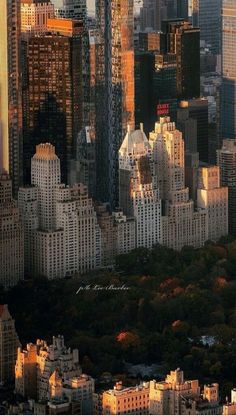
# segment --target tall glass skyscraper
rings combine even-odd
[[[190,6],[190,11],[192,18],[192,22],[194,26],[200,27],[200,33],[201,39],[211,46],[211,50],[215,53],[219,53],[220,41],[220,16],[221,4],[222,0],[190,0],[189,4]]]
[[[222,38],[221,42],[222,54],[222,75],[221,98],[221,139],[232,138],[236,139],[236,0],[223,0],[222,7]]]
[[[20,58],[19,52],[20,50],[20,1],[16,0],[1,0],[0,27],[0,60],[1,64],[0,71],[0,143],[2,143],[2,147],[0,151],[3,155],[2,160],[3,168],[9,172],[11,176],[13,185],[13,192],[16,193],[22,181],[22,115],[21,92],[21,81]]]
[[[96,10],[97,24],[99,31],[99,41],[97,47],[96,78],[96,137],[97,159],[97,188],[98,192],[97,197],[103,201],[109,201],[113,207],[118,203],[118,151],[126,131],[128,123],[132,129],[134,126],[134,60],[133,37],[133,0],[96,0]]]

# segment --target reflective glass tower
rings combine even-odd
[[[236,139],[236,4],[235,0],[223,0],[222,7],[222,39],[221,43],[222,53],[222,76],[221,99],[221,139],[232,138]]]
[[[97,197],[101,200],[110,202],[113,207],[118,203],[118,151],[128,124],[133,128],[134,126],[134,61],[133,38],[133,0],[96,0],[96,15],[99,32],[99,41],[97,45],[96,80],[96,137],[97,159],[97,188],[98,192]]]
[[[2,143],[2,148],[0,148],[0,154],[3,153],[3,168],[9,172],[11,176],[13,185],[13,192],[16,193],[22,180],[22,115],[21,92],[21,82],[20,59],[19,50],[20,52],[20,1],[16,0],[1,0],[0,27],[0,63],[1,61],[0,73],[0,143]]]

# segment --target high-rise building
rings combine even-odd
[[[182,19],[177,19],[173,20],[167,20],[162,22],[162,31],[166,34],[167,40],[167,52],[170,53],[176,54],[177,70],[176,79],[177,77],[177,97],[180,99],[185,99],[198,98],[200,95],[200,31],[198,28],[194,28],[189,22]]]
[[[0,176],[0,265],[0,283],[3,287],[8,288],[15,285],[24,278],[24,242],[23,227],[20,221],[19,215],[19,211],[15,202],[12,197],[12,184],[9,175],[3,172]]]
[[[55,389],[53,392],[53,380],[51,377],[56,372],[58,376],[62,376],[66,380],[79,377],[81,374],[81,368],[79,364],[79,353],[77,349],[72,350],[66,347],[63,336],[53,337],[53,343],[49,346],[46,341],[41,340],[37,340],[35,345],[31,343],[27,344],[26,349],[18,348],[17,353],[17,357],[15,367],[15,391],[23,397],[36,398],[40,401],[43,401],[51,398],[55,392]]]
[[[228,235],[228,187],[220,187],[220,170],[218,166],[208,166],[206,167],[200,167],[198,173],[197,207],[207,209],[207,212],[208,239],[212,241],[216,241],[222,236]]]
[[[229,234],[236,236],[236,213],[235,209],[236,201],[236,140],[226,139],[223,142],[222,148],[219,150],[217,150],[217,163],[220,168],[221,182],[221,186],[228,186],[229,198]]]
[[[159,193],[157,185],[157,180],[154,173],[154,164],[152,148],[141,126],[140,130],[133,131],[129,128],[124,140],[119,151],[119,203],[124,212],[128,216],[134,216],[136,221],[136,243],[137,247],[145,247],[150,248],[158,243],[161,243],[162,239],[161,216],[161,202],[159,198]]]
[[[143,0],[143,4],[140,10],[141,30],[161,30],[161,24],[162,20],[176,18],[179,8],[178,2],[184,0]],[[186,17],[184,16],[178,16],[181,17]]]
[[[221,44],[222,66],[222,79],[220,103],[221,108],[220,112],[221,134],[221,139],[236,138],[236,65],[236,33],[234,29],[236,24],[236,4],[234,0],[222,0],[222,14],[221,19],[222,25],[221,29],[222,35]]]
[[[95,206],[97,214],[98,222],[101,229],[102,253],[102,265],[105,266],[110,265],[114,262],[117,255],[124,254],[129,252],[136,248],[136,230],[135,221],[133,217],[126,217],[121,209],[117,209],[113,212],[110,211],[108,204],[104,203],[100,203]]]
[[[219,53],[220,45],[220,22],[221,4],[222,0],[194,0],[193,4],[192,19],[194,26],[198,26],[200,29],[200,36],[201,40],[205,42],[210,48],[213,53]]]
[[[14,372],[17,353],[17,349],[20,345],[19,339],[15,328],[15,323],[10,314],[7,305],[0,305],[0,380],[1,384],[10,381],[14,380]]]
[[[45,142],[51,142],[55,147],[61,162],[63,183],[68,181],[68,162],[75,153],[76,140],[83,123],[83,91],[82,68],[82,37],[83,27],[82,22],[63,19],[48,19],[47,24],[49,33],[42,36],[33,36],[28,39],[27,44],[26,60],[27,80],[25,84],[23,93],[24,99],[24,180],[26,184],[30,182],[30,164],[36,145]]]
[[[55,153],[55,148],[49,143],[37,145],[36,153],[32,160],[32,173],[31,177],[32,187],[21,188],[18,197],[20,210],[25,232],[25,254],[26,270],[33,275],[43,275],[49,278],[60,278],[67,275],[85,271],[91,269],[98,268],[101,264],[101,233],[94,208],[86,187],[82,184],[69,187],[61,184],[60,175],[60,162]]]
[[[203,209],[195,211],[194,202],[189,199],[189,190],[185,185],[185,166],[184,143],[181,132],[175,128],[175,122],[170,122],[170,117],[161,117],[159,122],[156,123],[154,131],[150,133],[150,137],[149,141],[152,147],[155,170],[155,175],[157,178],[157,186],[159,190],[163,208],[161,221],[162,227],[162,244],[177,250],[180,250],[183,246],[188,245],[198,247],[202,246],[208,238],[206,223],[207,220],[206,213]]]
[[[175,119],[177,108],[176,79],[176,54],[167,53],[161,53],[154,51],[144,52],[142,51],[135,54],[135,100],[136,104],[135,111],[135,121],[136,127],[142,122],[144,126],[144,131],[148,134],[154,127],[157,117],[161,115],[170,115],[172,119]]]
[[[220,415],[222,409],[219,403],[219,385],[215,383],[211,384],[205,385],[202,395],[200,393],[199,380],[184,380],[184,373],[178,368],[177,370],[171,371],[163,382],[150,381],[150,385],[149,400],[150,400],[149,413],[153,415],[161,415],[159,414],[171,415],[174,413],[177,415],[182,415],[187,414],[195,415],[199,414]]]
[[[55,13],[56,17],[60,18],[73,19],[81,20],[85,22],[87,18],[87,11],[86,0],[52,0],[55,6]]]
[[[208,122],[208,102],[207,98],[200,98],[196,99],[192,99],[179,102],[179,105],[177,112],[178,127],[180,128],[182,132],[186,131],[187,123],[188,127],[192,128],[192,132],[190,129],[189,134],[185,133],[186,139],[188,135],[188,140],[187,149],[193,151],[197,151],[199,154],[199,160],[203,162],[208,162],[209,156],[209,145]],[[196,129],[196,136],[195,133],[195,127]]]
[[[50,0],[21,0],[21,33],[28,34],[32,34],[39,35],[47,31],[47,18],[54,18],[54,6]]]
[[[131,387],[127,388],[123,387],[122,382],[117,382],[113,389],[108,390],[103,393],[102,401],[103,413],[105,415],[115,415],[129,413],[129,412],[135,415],[145,415],[149,414],[149,382],[145,382],[139,386]]]
[[[134,126],[134,61],[133,38],[133,0],[96,0],[96,12],[98,29],[100,29],[100,41],[97,47],[96,84],[96,134],[97,156],[97,198],[105,202],[109,201],[113,207],[117,205],[118,199],[118,152],[128,124],[133,128]]]
[[[177,17],[180,18],[188,19],[188,15],[189,9],[188,11],[189,5],[189,0],[177,0]]]
[[[2,146],[0,151],[3,155],[3,168],[8,171],[12,179],[13,187],[13,193],[16,194],[20,184],[22,183],[22,103],[20,57],[20,2],[17,0],[4,0],[1,2],[0,25],[0,59],[1,63],[0,80],[0,104],[1,138],[0,142]]]

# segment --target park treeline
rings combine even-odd
[[[221,239],[218,243],[208,243],[200,250],[185,246],[180,253],[161,246],[156,246],[151,250],[139,248],[126,255],[117,257],[114,269],[98,271],[71,279],[49,281],[42,277],[22,282],[8,292],[0,291],[1,303],[8,303],[10,311],[16,322],[16,327],[23,346],[28,342],[34,342],[38,337],[50,341],[53,335],[63,334],[67,345],[78,348],[83,370],[97,377],[103,372],[110,372],[116,374],[124,372],[124,362],[152,364],[156,363],[166,371],[180,367],[185,371],[187,377],[199,378],[203,382],[217,381],[221,383],[223,396],[236,384],[236,241],[229,237]]]

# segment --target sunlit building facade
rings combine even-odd
[[[97,155],[97,198],[105,202],[109,201],[114,208],[117,204],[118,200],[118,152],[128,124],[133,128],[134,126],[134,61],[133,38],[133,0],[96,0],[96,12],[98,28],[100,31],[100,40],[97,46],[96,79],[96,133]]]
[[[82,184],[69,187],[61,183],[60,161],[55,152],[55,147],[48,143],[37,145],[36,153],[32,159],[31,178],[32,187],[20,188],[18,197],[21,216],[25,231],[26,268],[28,272],[34,275],[43,275],[51,279],[58,278],[92,269],[98,268],[101,264],[101,232],[97,220],[96,213],[86,187]]]
[[[15,392],[24,397],[37,399],[40,401],[47,401],[57,393],[53,387],[53,380],[52,375],[56,372],[58,376],[62,376],[66,380],[79,377],[81,374],[81,368],[79,364],[79,353],[77,349],[72,350],[66,347],[63,336],[53,337],[52,345],[48,345],[46,341],[38,339],[35,344],[31,343],[27,344],[26,349],[18,348],[17,353],[17,357],[15,367]]]
[[[228,235],[228,187],[220,187],[220,168],[217,166],[208,166],[206,167],[200,167],[198,173],[198,179],[197,202],[198,207],[208,210],[207,212],[208,239],[212,241],[216,241],[220,239],[220,237]]]
[[[55,147],[61,163],[63,182],[67,183],[68,177],[68,165],[70,158],[74,155],[77,136],[82,126],[83,118],[82,40],[83,22],[64,19],[47,19],[47,34],[40,36],[31,36],[28,40],[26,46],[26,53],[27,81],[24,85],[23,91],[24,105],[24,184],[30,184],[30,178],[31,158],[34,154],[36,145],[45,142],[51,142]]]
[[[50,0],[21,0],[21,33],[28,34],[34,34],[39,35],[46,32],[47,28],[47,18],[54,18],[54,6]]]
[[[131,413],[135,415],[149,415],[149,382],[146,382],[138,386],[134,387],[126,388],[122,386],[122,382],[117,382],[113,389],[108,390],[103,393],[102,404],[103,410],[102,415],[116,415],[120,414]]]
[[[0,25],[0,60],[1,64],[0,79],[0,124],[1,128],[0,137],[0,145],[1,143],[0,153],[3,154],[3,167],[10,175],[12,179],[13,189],[13,193],[16,194],[20,184],[22,183],[22,110],[21,87],[20,50],[20,2],[17,0],[4,0],[1,2]]]
[[[159,190],[157,186],[157,179],[154,172],[154,165],[152,148],[141,126],[140,130],[131,131],[130,127],[119,150],[119,203],[124,212],[128,216],[133,216],[136,221],[136,246],[150,248],[156,244],[162,242],[161,213],[161,203],[159,197]]]
[[[201,247],[208,238],[206,227],[206,222],[207,218],[204,210],[195,211],[194,203],[189,197],[189,190],[185,185],[185,170],[184,143],[181,132],[177,130],[174,122],[171,122],[169,117],[161,117],[159,122],[156,123],[154,131],[150,133],[150,141],[153,151],[153,155],[155,166],[155,174],[157,178],[157,184],[162,202],[162,244],[179,251],[184,245],[191,245],[195,247]]]
[[[178,369],[174,371],[171,371],[163,382],[150,381],[150,390],[149,394],[150,404],[149,414],[154,415],[170,415],[174,414],[179,415],[220,415],[222,412],[222,408],[219,402],[219,385],[215,383],[206,385],[204,387],[203,393],[201,394],[198,380],[185,380],[183,371]]]

